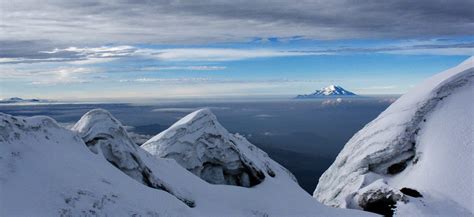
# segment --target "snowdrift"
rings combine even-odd
[[[434,215],[449,216],[471,216],[474,212],[473,203],[474,188],[473,183],[474,154],[473,150],[474,142],[474,58],[472,57],[459,65],[432,77],[403,96],[351,138],[330,167],[321,177],[313,196],[319,201],[327,205],[344,208],[361,209],[387,215],[412,216]]]

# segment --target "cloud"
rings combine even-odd
[[[267,118],[271,118],[275,116],[268,114],[259,114],[254,116],[257,118],[263,119]]]
[[[194,66],[165,66],[145,67],[139,69],[142,71],[170,71],[177,70],[196,71],[212,71],[223,70],[227,68],[226,66],[213,66],[201,65],[198,65]]]
[[[131,46],[102,46],[100,47],[76,47],[56,48],[49,50],[35,51],[40,54],[41,58],[28,53],[23,56],[17,55],[14,57],[2,57],[0,54],[0,64],[32,63],[45,62],[65,62],[82,65],[106,62],[118,59],[132,58],[153,59],[160,61],[205,61],[212,62],[238,60],[254,58],[265,58],[291,56],[322,55],[325,51],[290,51],[270,49],[246,49],[202,48],[189,48],[185,49],[181,48],[165,49],[144,49]],[[139,70],[209,70],[222,70],[226,68],[223,66],[191,65],[193,66],[172,66],[144,67]],[[29,50],[27,52],[35,52]]]
[[[159,59],[167,61],[223,61],[238,60],[254,58],[266,58],[275,57],[294,56],[315,55],[324,53],[308,52],[301,52],[285,51],[273,50],[251,49],[222,49],[200,48],[194,48],[192,49],[170,49],[158,50],[153,56]]]
[[[211,81],[211,79],[207,78],[196,78],[192,77],[188,78],[153,78],[141,77],[143,78],[129,79],[123,79],[119,80],[119,82],[126,83],[165,83],[169,84],[174,83],[202,83]]]
[[[8,45],[4,48],[0,47],[0,64],[39,63],[65,63],[77,65],[91,65],[108,62],[116,60],[125,60],[130,59],[137,60],[146,60],[158,62],[211,62],[231,61],[258,58],[267,58],[297,56],[353,54],[379,53],[392,54],[403,54],[418,55],[422,54],[443,55],[474,55],[474,42],[464,41],[456,41],[431,39],[429,40],[405,40],[385,43],[384,45],[374,46],[327,46],[323,48],[315,49],[283,49],[221,48],[202,47],[184,48],[170,48],[166,49],[152,48],[142,48],[130,45],[114,46],[82,47],[46,48],[42,45],[29,41],[25,41],[26,46],[18,42],[14,42],[13,45],[18,45],[18,49],[25,49],[24,51],[18,50]],[[132,70],[143,71],[185,70],[190,71],[206,71],[223,70],[227,67],[216,65],[167,65],[163,66],[146,66]],[[36,50],[33,46],[37,46]]]
[[[29,82],[29,84],[34,85],[50,85],[63,84],[82,83],[86,83],[91,82],[87,79],[83,76],[93,73],[98,73],[102,71],[96,68],[76,67],[66,67],[64,66],[58,67],[38,66],[38,68],[33,68],[29,66],[27,67],[0,67],[2,71],[0,74],[0,79],[7,80],[20,80]]]
[[[207,108],[213,110],[224,110],[231,109],[228,107],[191,107],[189,108],[161,108],[153,109],[152,112],[156,112],[173,113],[189,113],[203,108]]]
[[[296,2],[287,0],[255,1],[248,0],[232,1],[207,0],[203,1],[175,1],[171,0],[141,1],[124,0],[120,1],[108,1],[76,0],[66,1],[14,0],[2,0],[2,34],[0,39],[11,40],[48,40],[59,42],[96,44],[113,43],[130,44],[138,41],[142,43],[176,43],[174,44],[243,41],[257,37],[266,38],[276,37],[289,38],[296,36],[312,39],[382,38],[406,38],[473,35],[474,3],[470,0],[420,0],[378,1],[326,0],[320,1],[304,0]]]
[[[195,77],[173,78],[162,78],[144,77],[139,78],[131,79],[121,79],[117,82],[126,83],[152,83],[175,84],[264,84],[273,85],[290,84],[305,83],[309,84],[316,83],[331,83],[339,80],[324,80],[302,79],[254,79],[250,80],[244,79],[225,79],[202,77]]]
[[[322,101],[321,104],[323,107],[330,106],[334,106],[339,105],[343,103],[350,103],[353,101],[349,100],[346,99],[344,101],[342,98],[339,98],[335,99],[330,99]]]

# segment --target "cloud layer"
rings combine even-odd
[[[38,0],[2,0],[2,32],[0,40],[46,40],[58,43],[75,44],[112,43],[129,44],[138,42],[145,43],[169,43],[184,44],[238,41],[259,37],[263,38],[300,36],[313,39],[392,38],[434,37],[447,36],[462,36],[474,34],[474,2],[469,0],[425,0],[413,1],[409,0],[383,1],[327,0],[319,1],[308,0],[296,1],[283,0],[237,1],[227,1],[217,0],[195,1],[161,0],[154,1],[142,0],[132,0],[104,1],[80,0],[64,1],[56,0],[42,1]]]

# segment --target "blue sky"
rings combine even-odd
[[[474,53],[473,15],[466,9],[473,5],[471,1],[458,0],[457,7],[447,7],[443,1],[430,1],[430,7],[408,1],[402,1],[390,6],[374,2],[368,2],[363,5],[344,0],[332,1],[305,1],[295,5],[291,1],[275,0],[271,6],[261,1],[224,2],[204,1],[198,3],[177,1],[172,4],[162,1],[142,3],[130,1],[91,2],[85,1],[50,1],[41,5],[36,0],[18,1],[14,0],[3,6],[4,34],[0,35],[0,99],[15,96],[27,98],[72,99],[111,99],[144,98],[288,96],[309,93],[331,84],[337,84],[351,91],[362,94],[401,94],[428,77],[456,65]]]

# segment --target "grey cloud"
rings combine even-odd
[[[2,27],[4,34],[0,38],[6,40],[48,40],[61,42],[85,44],[104,43],[197,43],[238,41],[247,40],[254,37],[291,37],[296,35],[312,39],[382,38],[440,37],[445,36],[466,36],[474,34],[474,2],[470,0],[456,0],[450,1],[438,0],[360,1],[351,0],[299,1],[268,0],[254,1],[247,0],[237,1],[210,0],[206,1],[151,0],[131,1],[74,1],[2,0]]]

